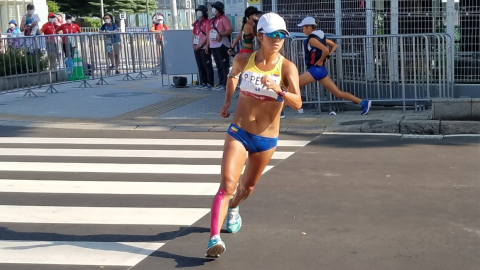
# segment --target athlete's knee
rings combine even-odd
[[[235,192],[237,186],[237,182],[235,178],[231,176],[222,176],[222,181],[221,190],[222,188],[225,192],[225,195],[228,196],[232,196]]]

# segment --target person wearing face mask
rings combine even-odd
[[[15,37],[20,34],[21,34],[20,30],[17,26],[17,25],[16,21],[12,19],[9,23],[9,27],[6,32],[8,33],[10,37]],[[18,39],[11,39],[9,40],[8,41],[9,45],[14,47],[18,47],[19,43]],[[1,46],[1,42],[0,44]]]
[[[46,44],[47,54],[50,61],[50,68],[52,69],[56,69],[56,61],[57,49],[56,38],[54,37],[48,37],[50,38],[46,38]],[[48,22],[43,25],[41,29],[41,33],[44,35],[53,35],[55,34],[56,24],[56,18],[55,14],[49,12],[48,17]]]
[[[242,31],[238,34],[229,51],[229,55],[235,55],[234,51],[236,46],[239,42],[242,37],[242,47],[239,53],[248,53],[250,54],[254,52],[253,43],[254,45],[254,39],[256,34],[255,27],[261,13],[256,7],[252,6],[246,8],[245,13],[242,24]],[[243,36],[241,35],[243,31]]]
[[[67,35],[81,33],[81,31],[80,27],[76,24],[72,22],[72,16],[68,14],[67,14],[65,18],[66,18],[66,23],[65,23],[60,26],[56,28],[55,33],[58,34],[61,30],[63,34]],[[67,58],[71,58],[73,59],[76,46],[77,46],[75,39],[73,38],[68,37],[67,41],[67,37],[63,36],[62,38],[64,57]]]
[[[118,73],[119,75],[120,55],[121,50],[120,35],[118,34],[111,35],[105,35],[106,49],[110,59],[111,63],[110,69],[115,69],[117,75]],[[117,33],[119,32],[117,24],[113,22],[113,16],[107,13],[103,18],[105,22],[100,29],[100,32],[109,33]]]
[[[154,22],[150,29],[150,32],[156,32],[161,33],[164,31],[168,31],[169,29],[167,25],[166,25],[164,21],[164,17],[160,15],[160,16],[155,15],[153,16]],[[160,34],[158,35],[157,44],[157,50],[159,61],[159,63],[161,63],[162,41],[162,35]],[[160,66],[160,65],[161,64],[157,65]]]
[[[205,46],[207,43],[207,29],[209,24],[208,15],[208,11],[207,7],[203,5],[199,5],[196,10],[196,15],[197,19],[194,23],[193,27],[192,42],[192,48],[193,48],[196,61],[199,72],[200,80],[200,86],[196,89],[201,90],[209,90],[213,88],[214,81],[214,77],[212,61],[211,55],[207,54],[205,50]]]
[[[19,34],[20,34],[20,30],[17,26],[17,25],[16,21],[12,19],[9,23],[9,28],[7,29],[7,33],[12,35]]]
[[[209,37],[207,40],[208,45],[205,50],[208,54],[211,49],[218,71],[219,85],[212,90],[218,91],[226,91],[227,77],[229,72],[230,64],[230,60],[228,52],[231,44],[230,38],[233,30],[230,20],[225,15],[223,2],[218,1],[212,4],[212,12],[214,15],[210,22],[208,32]]]
[[[28,3],[27,8],[28,13],[24,16],[23,15],[20,27],[20,31],[24,32],[25,37],[26,36],[34,36],[39,34],[38,23],[41,21],[39,17],[35,12],[35,8],[33,4],[29,4]]]

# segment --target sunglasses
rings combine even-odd
[[[285,39],[287,35],[285,32],[281,31],[274,31],[276,32],[269,33],[265,33],[266,36],[272,38],[276,38],[278,36],[279,39]]]

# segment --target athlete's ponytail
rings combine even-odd
[[[244,16],[242,22],[242,28],[241,28],[243,32],[244,27],[248,20],[248,18]]]

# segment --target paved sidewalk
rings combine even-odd
[[[224,99],[224,92],[206,91],[200,91],[193,87],[184,88],[180,89],[162,85],[161,77],[157,76],[131,81],[122,81],[123,75],[106,79],[109,85],[95,85],[92,80],[92,88],[78,88],[79,82],[63,84],[54,86],[60,93],[45,93],[47,87],[34,90],[38,97],[23,97],[24,92],[0,95],[0,125],[61,128],[90,129],[153,130],[188,131],[224,131],[232,120],[219,118],[219,111]],[[403,120],[426,120],[430,118],[430,111],[415,112],[411,109],[404,112],[398,108],[373,107],[369,114],[365,116],[360,116],[360,108],[350,104],[347,111],[339,112],[335,115],[331,115],[327,112],[318,113],[312,106],[306,106],[302,114],[287,108],[285,112],[287,117],[281,120],[281,132],[318,133],[325,131],[345,131],[360,132],[362,126],[386,123],[397,123]],[[235,111],[236,99],[233,98],[231,111]]]

